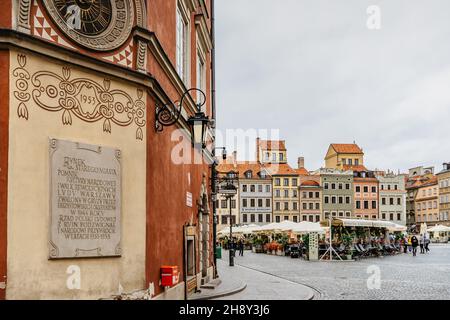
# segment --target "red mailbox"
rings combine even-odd
[[[176,266],[162,266],[161,269],[161,286],[166,287],[172,287],[179,283],[179,276],[178,267]]]

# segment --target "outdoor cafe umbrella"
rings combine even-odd
[[[448,232],[450,231],[450,227],[447,227],[443,225],[438,225],[440,224],[436,225],[427,229],[428,232]]]
[[[297,227],[298,225],[298,223],[292,222],[288,220],[284,220],[284,221],[277,224],[277,226],[278,230],[285,231],[290,231]]]
[[[393,226],[389,227],[388,228],[389,232],[405,232],[407,229],[407,227],[405,226],[393,223]]]
[[[271,223],[254,229],[255,232],[268,232],[272,231],[279,230],[280,224],[281,223]]]
[[[302,222],[296,224],[292,230],[292,232],[297,234],[300,233],[309,233],[314,232],[321,233],[325,233],[325,229],[320,226],[320,223],[315,223],[306,221],[302,221]]]

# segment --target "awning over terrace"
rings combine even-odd
[[[365,227],[386,228],[391,228],[395,227],[395,224],[391,222],[387,221],[379,220],[374,220],[354,219],[335,218],[331,221],[333,226],[355,227]],[[324,225],[328,225],[328,220],[325,220],[321,222],[322,226]]]

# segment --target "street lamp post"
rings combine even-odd
[[[230,201],[229,205],[230,207],[229,211],[230,219],[230,241],[229,260],[229,266],[234,266],[234,246],[232,230],[233,219],[232,218],[232,201],[233,195],[228,196],[228,197]]]
[[[222,155],[222,160],[226,160],[227,156],[226,147],[217,147],[212,150],[214,159],[214,161],[211,167],[211,186],[213,198],[213,202],[212,206],[213,210],[213,243],[214,249],[213,253],[214,261],[214,278],[218,278],[217,265],[217,254],[216,249],[217,249],[216,245],[217,239],[217,223],[218,225],[216,210],[217,210],[216,205],[217,195],[216,184],[218,181],[217,175],[217,171],[216,167],[219,165],[215,152],[217,150],[223,150]]]
[[[232,216],[233,218],[232,211],[232,201],[233,197],[237,194],[237,188],[234,184],[238,184],[237,181],[238,179],[233,172],[231,176],[229,172],[224,179],[220,188],[219,191],[229,202],[229,212],[230,234],[230,240],[229,245],[230,243],[229,254],[229,265],[234,267],[234,257],[233,238],[232,227],[233,221]]]

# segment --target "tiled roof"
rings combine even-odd
[[[286,151],[285,142],[284,140],[259,140],[259,148],[262,149],[267,150],[271,150]]]
[[[309,170],[306,170],[303,166],[302,168],[297,169],[293,169],[300,175],[302,175],[305,176],[310,175],[308,171]]]
[[[368,170],[365,166],[361,165],[343,165],[343,168],[345,171],[350,170],[360,172],[368,171]]]
[[[231,163],[222,163],[218,165],[217,170],[220,173],[227,173],[232,171],[238,173],[240,178],[246,178],[244,174],[250,170],[251,172],[252,170],[252,178],[257,179],[258,177],[258,173],[265,169],[263,165],[257,162],[236,162],[235,164]]]
[[[331,144],[332,148],[338,153],[342,153],[359,154],[363,154],[362,150],[360,148],[357,144]]]
[[[298,176],[299,174],[297,171],[297,169],[293,169],[288,165],[290,164],[270,164],[265,166],[270,174],[273,175],[291,175]]]
[[[438,179],[437,176],[430,176],[432,177],[426,176],[413,176],[415,177],[410,177],[407,181],[406,185],[406,189],[415,189],[428,186],[434,185],[438,183]]]
[[[320,184],[316,181],[310,180],[308,180],[306,181],[302,183],[301,182],[301,187],[308,187],[306,186],[313,187],[320,187]]]

